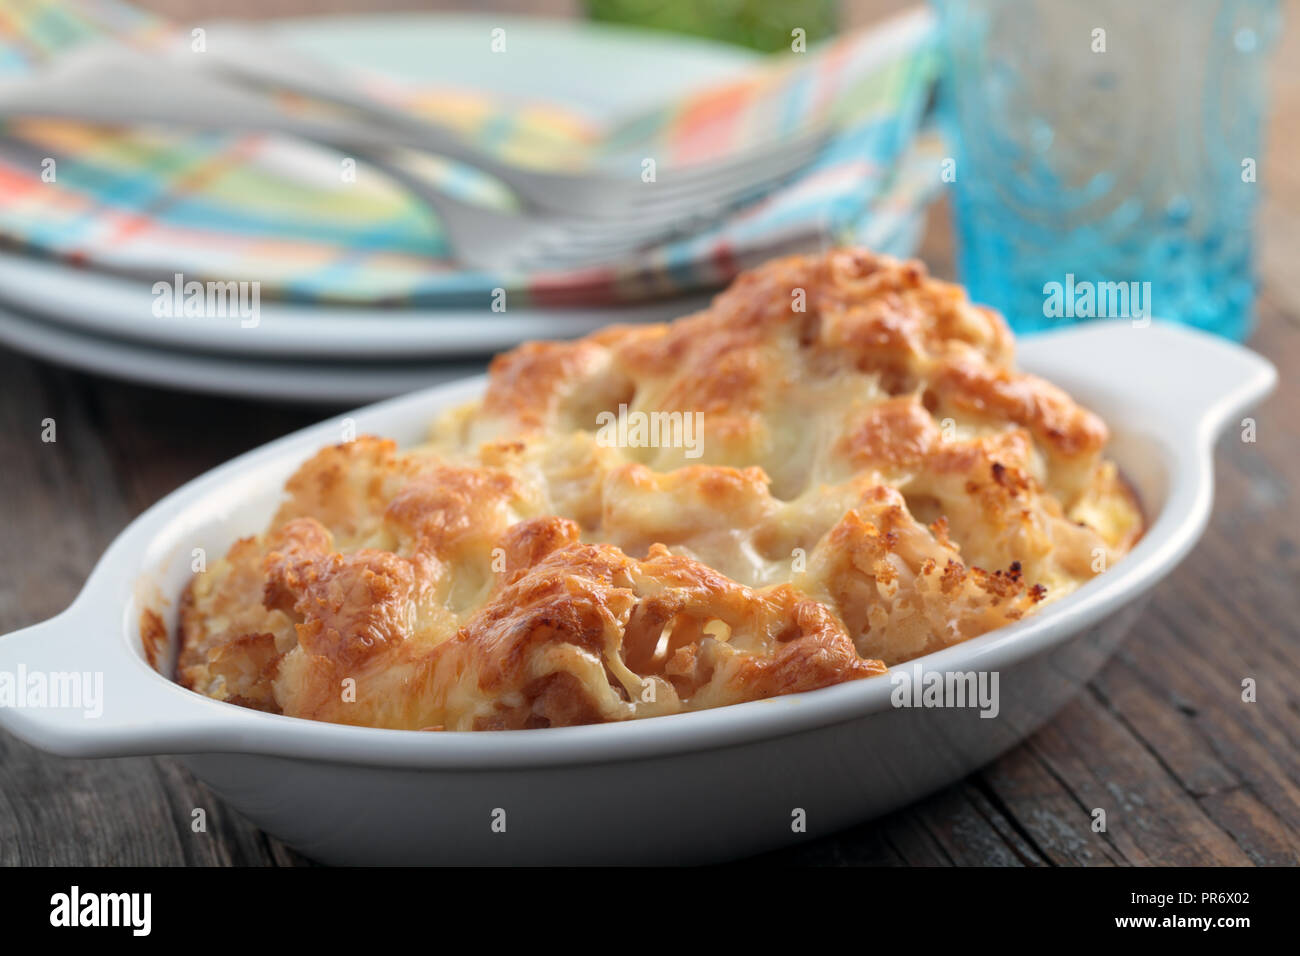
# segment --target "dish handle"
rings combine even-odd
[[[262,716],[191,693],[153,670],[133,648],[123,648],[120,636],[105,632],[110,626],[84,593],[72,606],[56,617],[0,638],[0,727],[38,748],[69,757],[99,757],[229,748],[256,731],[247,718]]]
[[[1242,413],[1270,394],[1277,382],[1277,369],[1263,356],[1226,339],[1179,324],[1153,321],[1143,326],[1124,320],[1090,322],[1020,339],[1020,360],[1027,368],[1073,392],[1086,378],[1095,381],[1102,375],[1121,386],[1111,390],[1107,401],[1087,403],[1109,421],[1122,420],[1125,416],[1140,414],[1150,419],[1150,425],[1180,439],[1192,434],[1196,448],[1207,450],[1219,433]],[[1131,404],[1124,403],[1125,390],[1135,396]]]

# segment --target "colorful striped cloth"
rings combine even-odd
[[[910,253],[920,211],[939,186],[940,140],[920,126],[936,66],[930,33],[922,29],[886,50],[873,33],[849,35],[803,54],[778,55],[735,80],[602,127],[562,104],[506,103],[487,95],[409,85],[358,73],[355,81],[377,97],[454,127],[471,140],[510,161],[563,168],[606,165],[649,155],[662,164],[704,160],[820,121],[833,122],[836,134],[800,179],[736,212],[705,233],[664,244],[622,265],[562,273],[492,274],[461,268],[433,213],[378,172],[359,165],[353,182],[340,175],[341,154],[287,137],[148,129],[115,130],[53,120],[0,121],[0,245],[151,281],[180,271],[193,279],[258,280],[262,296],[302,301],[437,305],[482,304],[498,287],[510,290],[512,304],[546,305],[623,303],[720,286],[745,266],[779,253],[856,240],[896,254]],[[172,42],[189,34],[117,0],[5,0],[0,7],[0,80],[25,73],[83,41],[110,34],[140,44]],[[494,206],[510,205],[497,184],[463,165],[431,159],[424,173],[461,198]]]

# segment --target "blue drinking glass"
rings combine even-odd
[[[1268,56],[1280,26],[1277,0],[935,0],[944,57],[939,110],[953,151],[944,169],[953,194],[960,273],[974,300],[999,308],[1017,330],[1036,330],[1093,318],[1173,319],[1241,341],[1254,323],[1253,221],[1258,197]]]

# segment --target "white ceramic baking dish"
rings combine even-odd
[[[320,445],[338,440],[345,416],[358,430],[417,442],[436,411],[476,395],[481,379],[440,386],[326,421],[249,453],[179,488],[134,521],[110,546],[72,607],[55,618],[0,639],[0,672],[103,672],[103,715],[90,719],[82,709],[0,708],[0,724],[35,746],[73,757],[173,753],[245,816],[314,859],[351,863],[471,863],[690,862],[728,859],[823,835],[904,804],[967,774],[1030,734],[1097,670],[1132,625],[1147,594],[1194,546],[1211,512],[1213,440],[1271,390],[1277,375],[1271,364],[1241,347],[1177,326],[1107,321],[1023,339],[1019,364],[1059,384],[1104,417],[1114,433],[1110,451],[1141,496],[1151,528],[1128,557],[1075,593],[1022,622],[921,659],[926,670],[997,672],[1000,713],[991,720],[968,708],[894,708],[887,676],[710,711],[610,725],[510,732],[422,733],[347,727],[260,713],[193,695],[149,668],[143,656],[138,624],[143,606],[162,606],[170,628],[195,547],[219,555],[237,537],[263,528],[288,474]]]

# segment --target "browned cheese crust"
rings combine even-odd
[[[495,359],[484,400],[441,416],[425,445],[404,450],[373,436],[323,449],[298,469],[267,532],[236,542],[224,559],[196,577],[182,599],[178,680],[218,699],[296,717],[386,728],[462,730],[547,727],[670,714],[808,690],[880,674],[887,667],[1002,626],[1078,587],[1125,553],[1141,532],[1141,513],[1103,451],[1107,427],[1052,384],[1014,370],[1012,338],[1000,315],[968,302],[962,288],[928,278],[921,264],[839,249],[822,256],[785,258],[740,276],[707,310],[668,324],[612,327],[575,342],[529,343]],[[612,441],[605,423],[622,405],[627,414],[688,413],[701,429],[692,437],[685,417],[660,418],[659,446]]]

